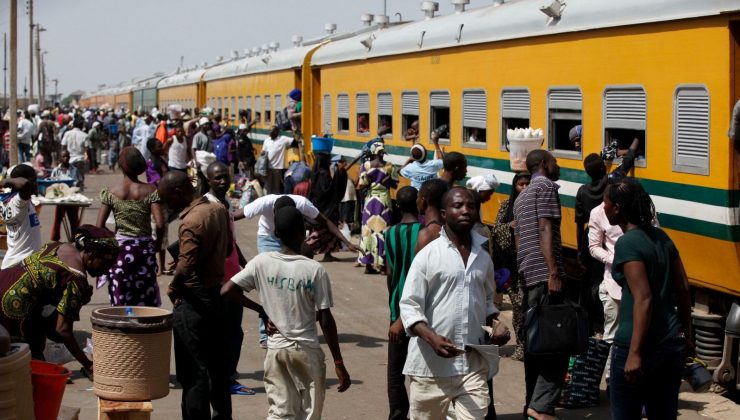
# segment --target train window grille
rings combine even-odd
[[[323,116],[323,133],[326,134],[331,133],[331,95],[326,94],[323,98],[323,110],[322,108]]]
[[[673,171],[704,175],[709,175],[709,162],[710,130],[709,126],[710,104],[708,91],[705,86],[687,85],[678,87],[675,92],[674,101],[673,148]]]
[[[462,98],[463,128],[463,142],[469,145],[481,144],[485,145],[487,138],[487,98],[485,90],[468,90],[463,92]]]
[[[365,93],[356,95],[356,128],[357,134],[364,135],[369,135],[369,114],[370,108],[369,99],[369,95]]]
[[[430,121],[431,127],[430,131],[437,130],[440,137],[440,141],[449,143],[450,139],[450,96],[448,91],[434,91],[430,93]]]
[[[277,122],[279,122],[277,115],[277,114],[282,112],[283,107],[282,100],[282,96],[280,95],[274,95],[274,113],[276,121]]]
[[[393,108],[392,93],[379,93],[377,97],[377,109],[378,123],[377,128],[378,132],[378,136],[383,136],[387,138],[392,137],[393,119]]]
[[[345,133],[349,132],[349,96],[346,94],[341,94],[337,96],[337,131]]]
[[[415,123],[418,125],[419,117],[419,96],[418,92],[402,92],[401,97],[401,105],[402,115],[401,113],[402,132],[406,136],[410,127]]]
[[[223,99],[225,98],[219,97],[217,101],[217,105],[218,104],[216,112],[221,114],[222,116],[223,114],[224,101]]]
[[[243,110],[245,109],[244,98],[243,96],[239,96],[237,100],[237,111],[240,116],[241,116]]]
[[[261,122],[261,118],[262,114],[261,109],[261,97],[256,95],[254,99],[255,103],[255,120],[259,123]]]
[[[236,118],[236,113],[238,109],[238,106],[236,101],[236,97],[232,96],[230,102],[230,109],[231,113],[229,114],[232,120]]]
[[[603,118],[604,136],[604,147],[616,142],[618,149],[628,149],[636,137],[640,142],[640,147],[638,151],[636,162],[637,166],[645,166],[646,136],[646,95],[644,89],[638,86],[619,86],[615,87],[607,87],[604,93]]]
[[[572,158],[581,158],[581,148],[576,146],[569,138],[570,130],[574,127],[582,124],[582,94],[580,88],[552,88],[548,93],[548,131],[547,133],[549,149],[558,152],[565,152],[556,155]]]
[[[507,144],[507,129],[526,128],[530,127],[531,101],[529,91],[525,88],[511,88],[502,90],[501,101],[501,150],[506,150]]]
[[[246,104],[245,106],[247,111],[248,119],[251,119],[252,117],[252,106],[253,106],[252,102],[252,98],[251,96],[247,96],[246,99]]]

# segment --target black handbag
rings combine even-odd
[[[526,341],[525,350],[528,354],[538,355],[561,354],[568,355],[584,353],[588,348],[589,328],[588,315],[585,309],[566,298],[560,303],[551,303],[550,295],[545,295],[539,304],[528,309],[525,315]]]

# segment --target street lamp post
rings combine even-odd
[[[41,81],[40,88],[41,98],[40,105],[42,108],[45,107],[46,95],[46,83],[45,60],[45,55],[49,52],[44,50],[41,54],[41,59],[40,63],[39,70],[41,77]]]
[[[42,65],[41,58],[40,37],[40,33],[47,30],[38,23],[34,26],[36,26],[36,53],[37,71],[37,75],[39,94],[39,106],[42,107],[44,106],[44,99],[42,91],[43,90],[42,85]]]

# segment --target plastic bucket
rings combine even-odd
[[[102,398],[115,401],[146,401],[165,397],[169,392],[169,375],[172,334],[172,311],[154,307],[111,307],[95,309],[91,316],[92,326],[93,356],[95,364],[94,384],[95,394]]]
[[[312,150],[315,154],[319,152],[329,153],[332,151],[334,143],[334,138],[318,137],[314,136],[311,138]]]
[[[543,137],[537,137],[535,138],[508,138],[508,147],[510,155],[510,165],[512,170],[518,172],[525,171],[527,170],[526,163],[526,158],[529,152],[540,148],[544,139]]]
[[[70,372],[62,366],[49,363],[37,360],[31,360],[30,364],[31,366],[35,415],[36,420],[56,420],[60,409],[67,381],[70,376]]]

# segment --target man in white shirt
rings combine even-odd
[[[33,253],[39,250],[41,246],[40,223],[34,206],[30,200],[32,195],[37,192],[36,172],[30,165],[20,164],[13,168],[9,177],[2,182],[2,187],[8,187],[12,188],[12,193],[4,198],[0,204],[0,213],[7,228],[7,241],[8,249],[2,261],[0,269],[5,269],[18,263]]]
[[[87,136],[82,130],[85,122],[83,118],[75,118],[72,130],[65,133],[62,139],[61,145],[70,153],[70,163],[77,169],[78,173],[79,181],[77,185],[80,189],[80,191],[84,191],[84,186],[86,159],[86,153],[89,146],[87,140]]]
[[[35,127],[33,123],[30,119],[30,115],[26,112],[19,111],[19,113],[22,117],[18,122],[18,130],[17,134],[18,146],[18,163],[28,162],[32,159],[31,150],[33,140],[33,136],[35,133]]]
[[[489,325],[498,311],[493,303],[495,291],[493,265],[490,257],[481,246],[487,239],[472,232],[477,217],[476,202],[471,192],[463,188],[452,188],[445,194],[441,214],[446,220],[439,237],[421,250],[415,257],[409,270],[400,303],[401,317],[405,328],[411,339],[403,373],[410,377],[410,418],[437,419],[445,418],[449,405],[453,404],[457,419],[483,419],[490,403],[487,384],[488,364],[478,352],[464,350],[467,344],[484,344],[485,336],[481,326]]]
[[[221,294],[228,299],[241,303],[246,307],[252,308],[256,305],[243,295],[242,291],[257,290],[263,310],[268,315],[271,333],[264,363],[264,382],[269,404],[268,418],[321,419],[326,383],[325,357],[319,342],[316,322],[320,325],[333,358],[339,383],[338,391],[343,392],[349,388],[351,383],[350,377],[344,365],[339,345],[336,324],[330,309],[333,305],[331,287],[328,275],[320,263],[300,255],[302,245],[305,240],[305,227],[302,213],[294,207],[284,207],[275,212],[275,232],[285,246],[280,251],[259,254],[248,263],[246,267],[222,287]]]
[[[283,179],[286,167],[285,160],[286,149],[289,147],[297,147],[297,143],[295,139],[280,135],[280,131],[278,125],[273,125],[268,137],[264,142],[262,147],[268,153],[269,166],[266,183],[267,194],[279,194],[283,193]]]

